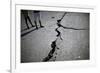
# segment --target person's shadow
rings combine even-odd
[[[22,37],[32,32],[33,31],[37,30],[44,27],[39,27],[38,29],[36,28],[32,28],[31,30],[27,29],[26,29],[23,31],[28,30],[30,30],[25,32],[26,33],[21,34],[21,38]]]
[[[32,32],[33,31],[38,30],[36,29],[37,28],[33,29],[22,34],[21,33],[21,37],[22,37]]]

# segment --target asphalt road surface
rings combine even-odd
[[[23,15],[21,15],[21,34],[23,34],[23,36],[21,36],[21,61],[22,63],[35,62],[42,62],[43,59],[48,56],[49,52],[53,49],[51,47],[52,41],[54,41],[57,37],[56,38],[57,32],[54,30],[58,27],[57,24],[57,20],[58,20],[63,16],[64,12],[54,12],[46,11],[42,11],[40,12],[41,16],[41,21],[44,28],[40,28],[37,30],[29,24],[30,28],[31,29],[27,29]],[[61,34],[62,40],[59,37],[56,43],[57,47],[59,47],[59,50],[56,50],[56,58],[55,61],[60,61],[83,60],[88,60],[89,58],[89,14],[87,13],[79,13],[67,12],[67,13],[64,17],[61,22],[61,25],[68,27],[80,29],[87,29],[85,30],[77,30],[69,29],[65,29],[61,27],[57,30],[59,30]],[[34,15],[32,11],[29,11],[29,16],[34,26]],[[48,61],[52,61],[54,60],[50,60]],[[55,55],[55,54],[53,55],[54,57]],[[38,25],[39,27],[39,22]]]

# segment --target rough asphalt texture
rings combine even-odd
[[[56,44],[59,49],[54,54],[54,59],[50,61],[56,60],[55,61],[60,61],[77,60],[88,60],[89,58],[89,14],[87,13],[76,13],[68,12],[64,17],[62,21],[61,20],[61,25],[63,25],[65,27],[67,27],[81,29],[87,29],[85,30],[76,30],[60,28],[57,30],[59,30],[61,34],[61,38],[58,38],[58,41],[57,39]],[[40,28],[37,30],[36,31],[34,27],[29,29],[28,31],[26,28],[25,22],[22,14],[21,19],[21,33],[25,33],[29,31],[31,32],[21,37],[21,62],[25,63],[30,62],[42,62],[43,59],[48,56],[48,55],[51,49],[52,50],[51,46],[52,42],[56,40],[57,36],[58,33],[54,30],[58,27],[57,24],[57,20],[58,20],[63,16],[64,12],[53,12],[45,11],[41,11],[41,18],[42,24],[44,27],[45,28]],[[34,24],[34,15],[31,10],[30,12],[29,10],[29,15],[31,19],[33,24]],[[64,40],[59,40],[62,38]],[[35,31],[32,31],[30,30],[34,30]],[[55,58],[56,56],[56,59]]]

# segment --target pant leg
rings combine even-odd
[[[41,21],[40,12],[36,13],[38,14],[38,20],[41,28],[42,26],[43,28]]]
[[[38,28],[37,21],[38,16],[37,13],[34,13],[34,21],[36,28]]]

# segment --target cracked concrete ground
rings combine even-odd
[[[61,31],[61,36],[63,40],[57,40],[57,46],[61,49],[57,51],[56,60],[56,61],[60,61],[77,60],[87,60],[89,59],[89,14],[87,13],[67,12],[67,14],[66,14],[61,22],[61,26],[62,25],[66,27],[78,28],[79,29],[83,28],[88,29],[88,30],[77,30],[67,29],[59,28],[60,33]],[[22,32],[21,33],[30,31],[32,32],[27,34],[21,37],[21,61],[22,63],[35,62],[41,62],[48,54],[52,48],[51,49],[51,44],[57,37],[56,38],[57,32],[55,30],[57,27],[57,20],[59,20],[62,16],[65,13],[63,12],[57,12],[45,11],[41,11],[41,16],[42,26],[43,24],[44,28],[39,28],[38,30],[34,30],[34,28],[34,27],[29,29],[28,31],[26,28],[25,21],[23,17],[23,15],[21,15],[21,28]],[[29,17],[31,18],[33,25],[34,23],[34,15],[31,10],[30,12],[29,10]]]

